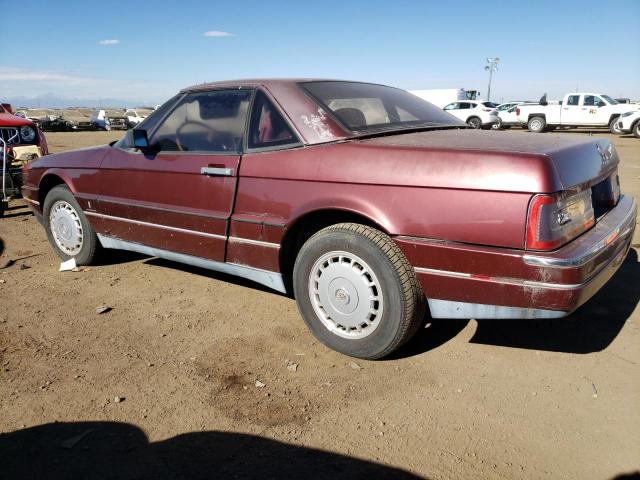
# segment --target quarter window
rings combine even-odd
[[[262,148],[296,144],[300,143],[298,139],[287,123],[263,92],[257,91],[252,112],[248,143],[249,148]]]
[[[245,122],[252,91],[246,90],[226,90],[192,93],[186,95],[160,125],[149,140],[152,145],[158,145],[162,151],[215,152],[237,152],[241,151]]]

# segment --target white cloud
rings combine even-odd
[[[107,39],[103,40],[100,40],[98,43],[101,45],[115,45],[120,43],[120,40],[116,39]]]
[[[236,35],[229,32],[224,31],[212,30],[213,31],[208,31],[203,34],[206,37],[227,37],[236,36]]]
[[[13,81],[36,82],[67,83],[75,84],[91,82],[96,80],[89,77],[78,76],[64,73],[45,71],[23,69],[11,67],[4,67],[0,66],[0,81],[8,82]]]

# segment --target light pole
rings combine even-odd
[[[484,67],[486,71],[489,71],[489,79],[487,97],[487,101],[490,101],[492,74],[493,72],[498,70],[498,64],[500,60],[498,56],[494,58],[487,58],[487,65]]]

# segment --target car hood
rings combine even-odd
[[[104,157],[113,148],[108,145],[101,145],[82,149],[52,154],[44,156],[32,162],[29,166],[33,169],[98,169]]]
[[[30,126],[34,126],[33,122],[24,118],[14,115],[6,113],[0,113],[0,127],[13,127]]]
[[[501,132],[455,129],[392,135],[360,140],[358,144],[372,148],[398,151],[394,158],[411,158],[415,163],[419,158],[424,167],[431,168],[420,175],[424,182],[431,182],[430,178],[439,178],[440,185],[458,188],[488,188],[508,191],[549,192],[558,191],[594,182],[613,171],[619,162],[618,155],[612,143],[605,139],[572,135],[534,134],[522,132]]]

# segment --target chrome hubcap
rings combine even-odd
[[[318,259],[312,267],[309,279],[309,296],[316,314],[326,328],[333,333],[344,338],[356,339],[365,337],[373,333],[380,323],[382,317],[384,303],[379,281],[370,266],[359,257],[350,253],[342,251],[336,251],[327,253]]]
[[[540,129],[541,127],[541,122],[536,120],[531,123],[531,129],[536,131]]]
[[[77,212],[67,201],[56,201],[52,207],[50,212],[49,219],[50,228],[56,245],[66,254],[70,256],[76,256],[80,251],[83,244],[83,231],[81,222]]]

